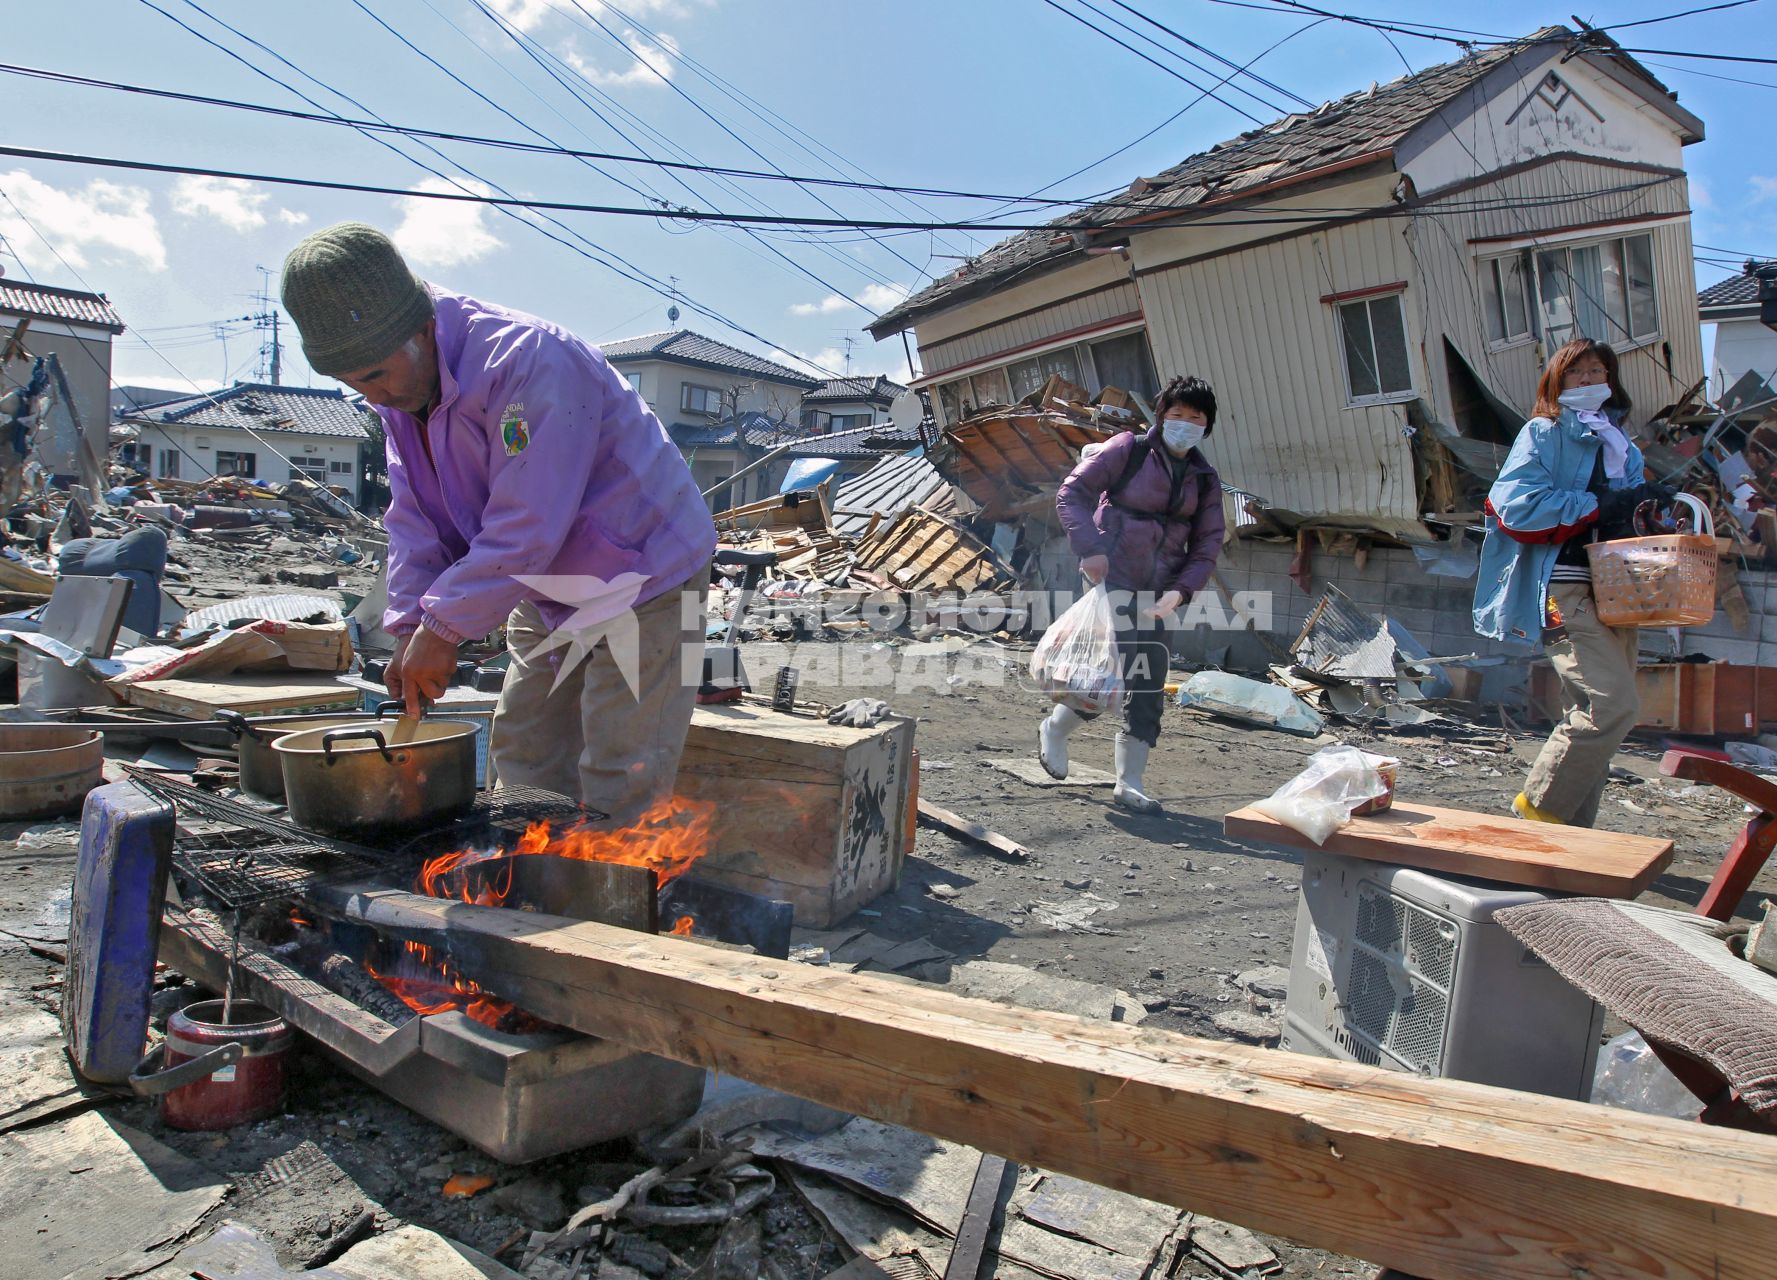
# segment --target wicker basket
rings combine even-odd
[[[1687,495],[1680,496],[1692,509],[1703,532],[1633,538],[1588,544],[1587,548],[1597,617],[1606,625],[1616,627],[1698,626],[1708,623],[1714,616],[1718,559],[1709,512]]]

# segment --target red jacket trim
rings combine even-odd
[[[1500,530],[1515,541],[1526,544],[1539,545],[1567,542],[1597,522],[1599,512],[1596,508],[1573,524],[1562,524],[1546,530],[1516,530],[1508,526],[1500,516],[1489,498],[1484,504],[1484,513],[1498,523]]]

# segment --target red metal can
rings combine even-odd
[[[285,1091],[287,1055],[295,1037],[287,1024],[274,1010],[252,1001],[234,1000],[224,1023],[224,1000],[206,1000],[186,1006],[170,1018],[165,1049],[165,1065],[170,1068],[228,1043],[240,1043],[244,1051],[238,1062],[218,1069],[207,1077],[164,1094],[161,1103],[161,1117],[170,1128],[198,1131],[222,1130],[271,1116],[281,1108]]]

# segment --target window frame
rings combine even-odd
[[[1412,357],[1412,348],[1404,299],[1406,291],[1404,287],[1381,293],[1331,302],[1335,345],[1341,354],[1341,365],[1344,373],[1347,408],[1365,408],[1403,403],[1419,397]],[[1381,388],[1381,362],[1376,350],[1373,320],[1368,309],[1381,303],[1393,303],[1399,318],[1403,342],[1407,387],[1393,391],[1379,390],[1373,394],[1358,395],[1353,381],[1351,360],[1346,341],[1344,315],[1348,307],[1366,308],[1365,318],[1370,334],[1370,352],[1377,376],[1377,386]]]
[[[694,413],[718,419],[721,415],[723,393],[721,388],[687,382],[681,384],[681,412]],[[693,392],[698,392],[714,398],[715,405],[714,409],[697,407],[690,403]]]
[[[1528,249],[1520,249],[1480,259],[1478,266],[1483,275],[1481,282],[1482,305],[1490,310],[1498,303],[1497,317],[1504,332],[1504,337],[1494,338],[1488,328],[1492,315],[1483,316],[1483,335],[1490,351],[1502,351],[1538,341],[1541,331],[1540,297],[1537,293],[1534,252]],[[1525,328],[1520,332],[1513,332],[1507,315],[1508,293],[1505,282],[1506,266],[1511,263],[1518,264],[1520,280],[1519,317]]]
[[[218,476],[234,476],[247,479],[257,479],[257,457],[256,452],[233,450],[217,450],[214,474]],[[230,460],[231,469],[224,470],[223,462],[225,458]],[[238,469],[240,460],[246,460],[247,470]]]
[[[331,459],[328,465],[329,474],[352,476],[355,471],[355,464],[349,460]]]
[[[1583,239],[1536,247],[1532,251],[1534,298],[1540,337],[1549,335],[1552,328],[1544,311],[1543,260],[1559,255],[1564,261],[1559,273],[1565,277],[1567,299],[1571,316],[1570,323],[1561,327],[1568,331],[1563,343],[1580,333],[1579,310],[1574,294],[1573,254],[1588,249],[1598,249],[1602,268],[1606,255],[1613,255],[1622,283],[1623,317],[1612,317],[1601,299],[1588,299],[1608,321],[1608,333],[1584,335],[1622,352],[1636,350],[1664,340],[1664,311],[1660,295],[1656,254],[1651,229],[1622,235]],[[1653,314],[1653,328],[1645,333],[1635,333],[1636,303],[1631,274],[1629,250],[1630,241],[1644,241],[1647,246],[1648,277],[1646,282]]]
[[[157,476],[164,479],[180,479],[180,462],[181,454],[178,448],[159,448]]]

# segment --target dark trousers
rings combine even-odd
[[[1153,599],[1125,593],[1113,593],[1118,623],[1118,645],[1122,673],[1126,688],[1124,715],[1127,733],[1152,747],[1157,744],[1162,718],[1165,680],[1168,673],[1171,654],[1165,620],[1140,618],[1137,606],[1142,603],[1152,607]]]

